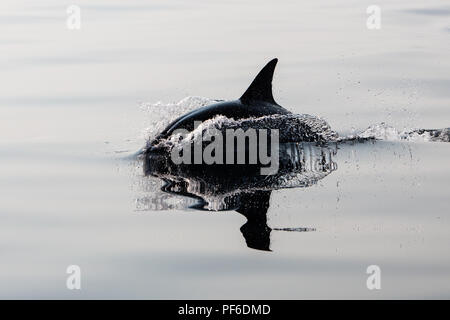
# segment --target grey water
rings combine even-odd
[[[366,29],[367,8],[373,2],[357,1],[320,1],[308,3],[293,1],[170,1],[100,1],[80,2],[81,30],[68,30],[66,23],[68,2],[46,0],[35,3],[7,0],[1,2],[0,68],[0,298],[136,298],[140,299],[215,298],[283,298],[287,299],[336,298],[450,298],[449,144],[420,137],[401,139],[401,132],[422,129],[448,128],[450,124],[450,40],[450,7],[446,1],[377,1],[381,9],[381,30]],[[332,156],[336,169],[307,187],[287,188],[272,191],[266,219],[270,232],[270,252],[249,248],[240,229],[247,219],[234,211],[201,211],[187,208],[196,202],[192,199],[160,191],[161,180],[143,176],[142,165],[133,155],[174,117],[213,99],[238,99],[261,67],[274,56],[280,58],[273,83],[275,100],[292,112],[320,116],[343,136],[365,133],[375,134],[380,140],[339,145]],[[381,271],[381,290],[367,289],[367,266],[378,265]],[[81,268],[81,290],[68,290],[66,283],[70,264]]]

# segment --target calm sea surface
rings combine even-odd
[[[271,228],[314,228],[309,232],[271,231],[271,253],[248,248],[239,229],[246,219],[234,211],[216,212],[185,210],[188,199],[157,192],[160,181],[142,177],[142,165],[131,156],[145,144],[147,136],[184,111],[173,105],[188,95],[217,99],[238,99],[262,66],[273,57],[280,58],[274,80],[274,95],[277,102],[293,112],[319,115],[344,136],[382,122],[399,130],[415,128],[441,128],[450,127],[450,7],[448,1],[377,1],[381,11],[381,30],[369,30],[366,26],[368,1],[317,1],[309,3],[294,1],[81,1],[81,30],[69,30],[66,25],[68,2],[45,0],[39,2],[6,0],[0,3],[0,262],[0,298],[256,298],[450,298],[450,206],[449,201],[450,143],[415,141],[384,141],[340,146],[333,157],[338,169],[310,187],[273,191],[267,219]],[[81,290],[67,290],[67,266],[78,265],[81,269]],[[366,268],[372,264],[381,268],[381,290],[368,290]],[[149,198],[152,205],[142,208],[142,199]]]

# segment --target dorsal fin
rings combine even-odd
[[[275,58],[266,64],[266,65],[258,74],[249,87],[241,97],[240,99],[243,103],[247,103],[251,101],[262,101],[271,103],[276,104],[273,97],[272,92],[272,80],[275,67],[279,59]]]

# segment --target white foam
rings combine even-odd
[[[403,129],[401,132],[394,127],[382,122],[382,123],[373,125],[369,127],[365,130],[357,135],[357,137],[364,138],[372,138],[380,140],[391,141],[426,142],[434,141],[443,142],[449,142],[449,128],[433,130],[413,129]]]

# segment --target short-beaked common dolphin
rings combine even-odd
[[[172,122],[153,139],[149,141],[143,153],[144,157],[144,174],[151,174],[152,166],[159,166],[168,161],[166,148],[161,146],[160,142],[168,139],[180,129],[191,132],[196,128],[196,124],[221,116],[238,121],[237,127],[245,128],[270,129],[278,129],[280,143],[291,142],[307,142],[328,141],[336,135],[329,127],[326,122],[316,117],[305,115],[295,115],[275,102],[272,92],[272,81],[274,72],[278,59],[275,58],[268,62],[258,74],[243,95],[238,100],[220,102],[199,108],[181,116]],[[260,119],[255,124],[254,119]]]

